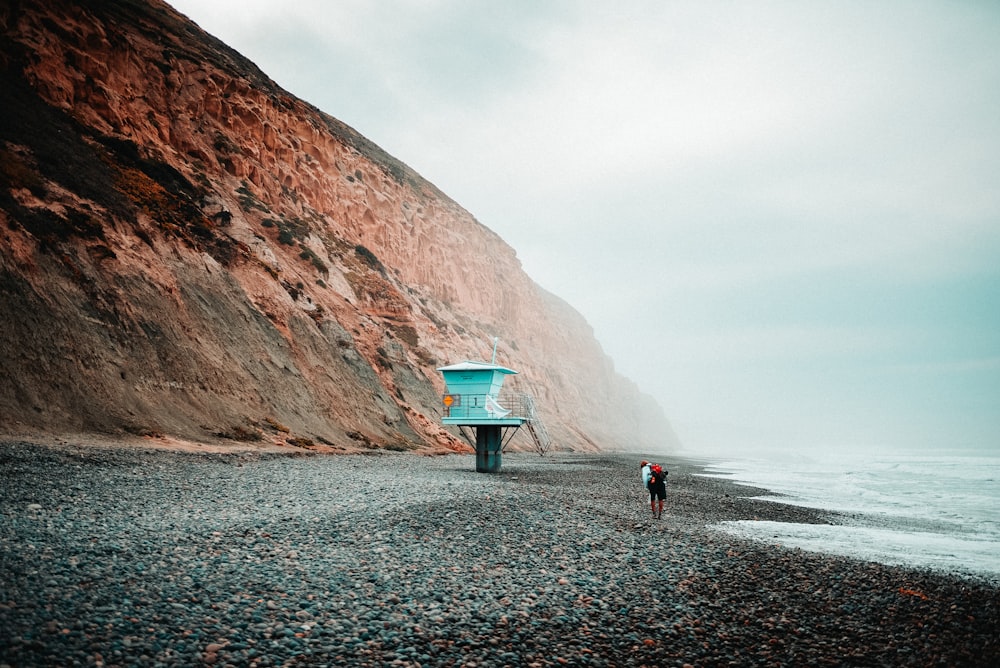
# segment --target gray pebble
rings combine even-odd
[[[668,521],[649,521],[647,499],[637,483],[638,455],[509,455],[500,475],[475,474],[472,456],[422,457],[393,454],[297,457],[209,455],[2,443],[0,447],[0,637],[0,665],[196,665],[212,659],[216,665],[480,665],[635,665],[895,664],[987,665],[1000,663],[995,631],[1000,625],[995,585],[753,544],[705,528],[723,519],[761,519],[827,522],[831,515],[747,498],[754,492],[696,475],[698,464],[677,459],[669,465]]]

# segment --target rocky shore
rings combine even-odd
[[[472,456],[423,457],[394,454],[292,457],[248,452],[204,454],[9,442],[0,445],[0,666],[183,666],[205,664],[244,666],[345,665],[380,666],[754,666],[1000,666],[1000,594],[994,586],[970,580],[746,542],[711,529],[711,523],[732,519],[836,522],[829,514],[746,498],[753,490],[702,476],[695,461],[668,458],[668,513],[654,521],[638,481],[638,455],[509,455],[500,475],[476,474]]]

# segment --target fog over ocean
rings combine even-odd
[[[815,525],[751,521],[729,522],[715,526],[725,531],[774,544],[892,564],[898,564],[982,577],[997,583],[1000,579],[1000,456],[989,454],[880,454],[812,454],[765,458],[718,460],[709,467],[710,475],[765,488],[771,492],[760,497],[784,503],[848,513],[846,525]]]

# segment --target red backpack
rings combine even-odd
[[[659,464],[652,464],[650,467],[650,471],[649,486],[651,487],[665,481],[666,473]]]

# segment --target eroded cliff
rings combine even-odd
[[[0,428],[169,434],[190,439],[274,437],[300,446],[462,449],[463,443],[440,425],[442,383],[435,366],[489,356],[492,337],[499,337],[498,361],[521,372],[513,383],[534,396],[557,449],[670,448],[676,440],[659,406],[616,372],[582,316],[529,280],[509,245],[417,173],[335,119],[287,93],[245,59],[158,0],[119,0],[85,4],[59,1],[6,3],[0,10],[3,38],[0,56],[0,346]]]

